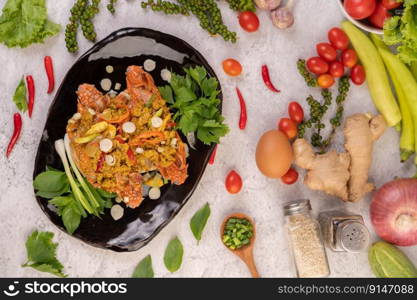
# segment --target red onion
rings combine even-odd
[[[417,244],[417,179],[398,179],[384,184],[373,196],[370,210],[371,220],[377,234],[386,241],[399,246],[411,246]]]

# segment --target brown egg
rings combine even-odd
[[[278,130],[272,130],[265,132],[259,140],[256,151],[256,162],[259,169],[265,176],[272,178],[279,178],[286,174],[294,160],[293,151],[287,136]]]

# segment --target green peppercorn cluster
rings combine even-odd
[[[324,140],[321,134],[321,130],[325,128],[325,125],[322,120],[332,103],[332,93],[327,89],[322,89],[321,93],[323,100],[323,104],[322,104],[311,96],[308,96],[306,100],[310,107],[310,119],[301,123],[298,128],[298,137],[303,139],[307,128],[315,128],[311,136],[311,144],[315,147],[319,147],[322,153],[325,152],[330,144],[336,130],[341,124],[343,116],[344,108],[343,106],[350,88],[349,78],[347,76],[343,76],[339,81],[338,88],[338,95],[336,98],[336,113],[334,117],[330,119],[330,123],[332,126],[332,130],[328,138]],[[317,86],[317,80],[306,70],[305,60],[299,60],[297,63],[297,67],[299,72],[304,78],[308,86]]]
[[[177,14],[189,15],[192,14],[199,19],[201,27],[207,31],[212,35],[221,35],[225,41],[230,41],[234,44],[237,40],[237,35],[235,32],[231,32],[223,22],[221,12],[215,0],[176,0],[177,3],[161,0],[148,0],[141,3],[142,8],[146,8],[150,7],[153,11],[159,11],[168,15]]]
[[[107,7],[108,11],[109,11],[113,14],[115,13],[115,9],[114,5],[116,4],[118,0],[109,0],[109,4],[108,2]]]
[[[99,11],[99,7],[101,0],[76,0],[73,6],[70,11],[71,15],[70,14],[69,22],[66,27],[65,34],[65,40],[68,51],[73,53],[78,50],[77,33],[79,27],[81,26],[82,33],[87,40],[94,42],[96,39],[96,34],[94,26],[92,22],[93,18],[97,15]]]
[[[299,59],[297,63],[297,69],[304,79],[306,83],[309,87],[316,87],[318,86],[317,79],[314,77],[312,75],[307,69],[306,65],[306,61],[303,59]]]
[[[245,11],[255,11],[256,9],[255,5],[253,0],[227,0],[227,1],[229,4],[230,9],[240,12]]]

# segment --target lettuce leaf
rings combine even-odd
[[[60,25],[59,25],[47,20],[47,11],[45,3],[45,0],[8,0],[2,10],[2,14],[0,17],[0,42],[10,48],[17,47],[25,48],[33,43],[41,43],[48,37],[54,35],[60,31]]]

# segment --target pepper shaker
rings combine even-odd
[[[334,210],[320,213],[319,216],[319,220],[326,246],[336,252],[344,252],[357,253],[367,249],[370,241],[369,232],[364,223],[362,216],[349,213],[350,212]]]

